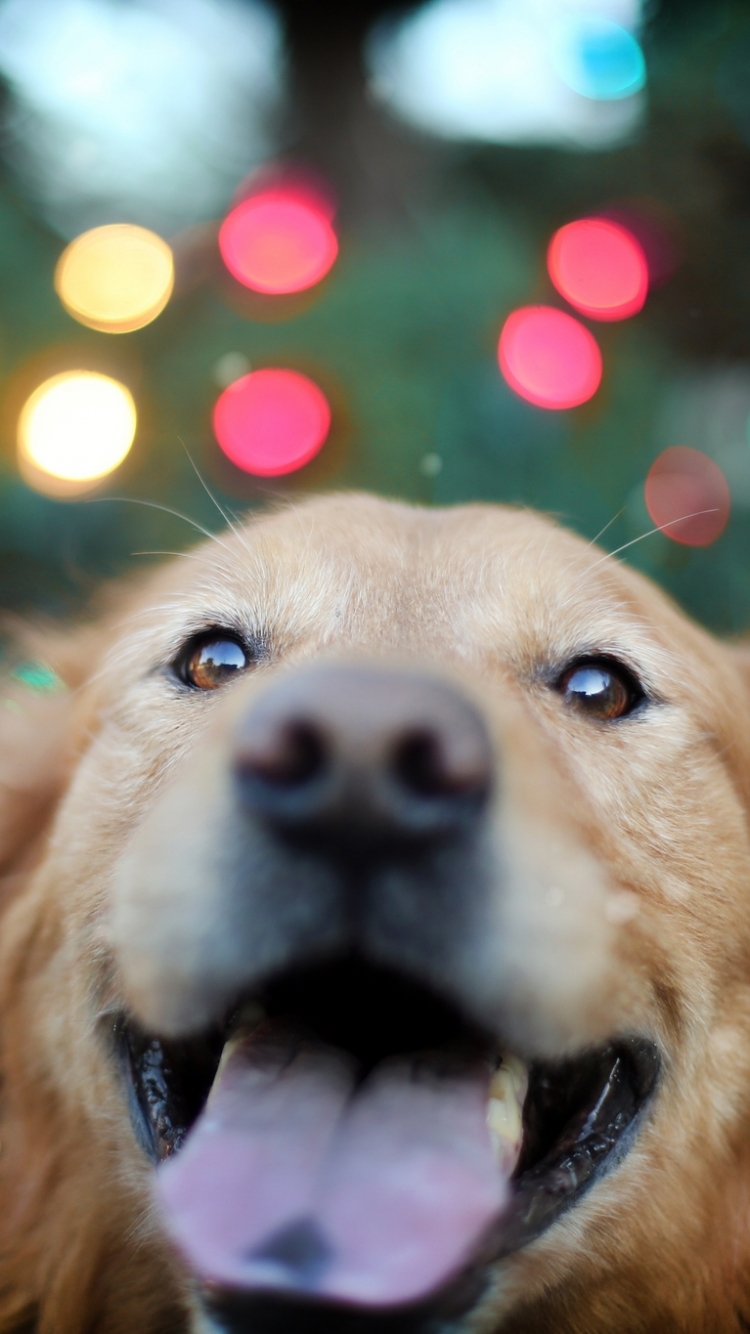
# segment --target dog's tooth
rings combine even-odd
[[[232,1024],[231,1029],[223,1048],[212,1088],[216,1086],[227,1062],[238,1047],[247,1039],[249,1035],[265,1019],[265,1013],[262,1007],[256,1002],[249,1002],[238,1014]]]
[[[499,1160],[507,1170],[512,1170],[520,1151],[523,1130],[522,1121],[523,1107],[528,1085],[528,1070],[524,1062],[514,1056],[504,1056],[501,1065],[491,1079],[487,1110],[487,1122]]]

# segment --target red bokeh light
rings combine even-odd
[[[529,402],[548,409],[565,409],[584,403],[594,395],[601,381],[602,371],[601,353],[593,336],[580,322],[564,312],[548,306],[528,306],[514,311],[507,319],[501,333],[498,351],[500,369],[509,386]]]
[[[648,264],[642,247],[634,235],[618,223],[602,218],[586,218],[567,224],[555,233],[548,248],[547,262],[549,274],[556,289],[575,309],[593,318],[606,321],[620,320],[636,314],[645,304],[649,282]]]
[[[213,427],[219,445],[228,458],[243,471],[262,477],[280,476],[297,470],[309,462],[320,450],[328,435],[331,418],[330,407],[322,391],[306,376],[286,369],[263,369],[245,375],[227,388],[217,400],[213,415]]]
[[[673,540],[681,544],[700,547],[709,545],[721,535],[728,521],[731,507],[730,490],[723,472],[712,459],[699,451],[685,446],[673,446],[662,452],[651,466],[644,487],[645,504],[652,521]]]
[[[329,209],[311,194],[306,196],[297,190],[274,188],[250,196],[233,208],[224,221],[219,231],[219,248],[227,268],[238,281],[257,292],[278,295],[302,291],[319,282],[330,270],[338,254],[338,241],[332,226]]]

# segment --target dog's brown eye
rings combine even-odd
[[[644,696],[628,669],[616,664],[601,660],[578,663],[568,669],[559,680],[558,688],[564,699],[579,711],[594,719],[608,721],[620,718],[631,712]]]
[[[217,636],[203,640],[194,647],[185,662],[184,676],[187,683],[201,690],[213,690],[222,685],[248,666],[249,658],[247,653],[237,640]]]

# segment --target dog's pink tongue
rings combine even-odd
[[[388,1061],[358,1087],[348,1058],[329,1048],[300,1045],[267,1027],[241,1042],[222,1066],[207,1106],[178,1155],[166,1161],[158,1172],[158,1191],[168,1227],[194,1273],[202,1280],[240,1289],[280,1290],[323,1299],[383,1307],[416,1301],[438,1290],[467,1263],[506,1201],[508,1187],[495,1158],[486,1124],[488,1076],[481,1070],[439,1076],[412,1060]]]

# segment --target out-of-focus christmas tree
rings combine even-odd
[[[645,60],[645,85],[624,96],[598,98],[572,90],[578,121],[551,107],[538,70],[526,71],[526,90],[498,99],[493,133],[459,123],[454,136],[436,123],[446,106],[417,101],[408,65],[442,0],[403,13],[371,5],[286,4],[276,12],[232,0],[197,0],[187,8],[203,54],[193,82],[205,101],[176,116],[175,75],[164,70],[164,105],[158,101],[158,51],[147,46],[152,23],[167,31],[177,12],[166,3],[91,1],[101,25],[75,47],[64,24],[65,0],[0,2],[0,67],[6,79],[4,165],[0,188],[0,357],[3,449],[0,476],[0,605],[72,610],[99,580],[192,544],[198,526],[219,529],[222,514],[312,489],[361,487],[430,504],[486,498],[539,506],[613,549],[657,577],[693,613],[720,631],[742,629],[750,618],[750,14],[743,3],[663,4],[630,14]],[[549,278],[544,257],[556,228],[592,214],[619,221],[650,247],[652,286],[641,313],[615,322],[581,318],[602,348],[602,385],[586,403],[562,411],[536,406],[512,390],[498,369],[497,338],[511,309],[536,303],[569,309]],[[15,455],[19,414],[30,393],[47,377],[78,367],[109,374],[130,388],[139,413],[135,443],[125,462],[87,496],[74,500],[43,496],[20,476]],[[296,296],[259,296],[230,276],[216,245],[220,218],[262,181],[286,180],[291,174],[330,197],[341,251],[328,275]],[[113,222],[138,222],[167,237],[174,249],[177,285],[163,313],[143,328],[117,335],[86,327],[67,313],[54,288],[55,267],[68,240],[88,228]],[[319,455],[295,473],[265,480],[238,469],[220,452],[211,422],[215,401],[227,384],[265,366],[300,371],[321,388],[332,408],[331,431]],[[715,459],[730,485],[732,512],[723,534],[708,546],[687,546],[651,529],[643,488],[648,469],[664,448],[686,445]],[[132,137],[117,138],[118,118],[162,117],[148,172],[138,177]],[[468,39],[483,13],[524,9],[524,0],[465,0]],[[57,83],[42,96],[45,62],[56,61]],[[96,119],[76,122],[83,87]],[[572,78],[552,50],[549,78]],[[113,23],[122,60],[106,63]]]

